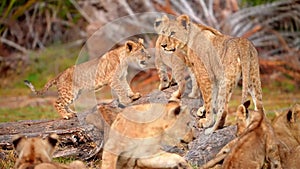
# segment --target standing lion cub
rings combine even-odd
[[[110,51],[101,57],[97,58],[81,64],[72,66],[47,83],[41,91],[36,91],[33,85],[27,80],[23,81],[35,94],[40,95],[44,94],[52,85],[56,85],[58,92],[58,98],[54,105],[57,111],[63,118],[68,119],[75,115],[73,110],[71,110],[69,106],[76,100],[82,91],[90,91],[94,90],[96,91],[100,89],[104,86],[109,85],[114,90],[118,97],[120,103],[126,105],[142,96],[138,93],[133,93],[126,79],[128,64],[133,63],[138,64],[142,68],[146,67],[146,63],[150,56],[148,52],[144,47],[142,38],[137,42],[127,41],[124,46],[118,48]]]
[[[228,104],[233,90],[241,76],[243,80],[242,99],[243,104],[246,100],[249,92],[251,96],[256,110],[263,111],[262,96],[262,92],[260,78],[257,52],[253,44],[248,40],[244,38],[232,37],[224,34],[210,27],[192,22],[187,15],[180,15],[174,20],[170,20],[166,15],[155,21],[155,29],[160,36],[156,45],[158,51],[162,50],[166,53],[173,54],[169,57],[180,56],[183,63],[191,69],[195,77],[204,101],[204,106],[198,109],[198,114],[206,118],[199,120],[199,126],[207,128],[204,133],[210,133],[223,126],[228,108]],[[180,98],[184,88],[184,82],[179,83],[179,89],[172,94],[171,100],[175,100]],[[177,79],[184,79],[183,74],[178,74]],[[174,71],[177,67],[172,67]]]
[[[23,136],[16,136],[13,140],[13,145],[18,155],[18,158],[15,164],[14,169],[84,169],[86,168],[83,162],[79,161],[75,161],[67,165],[52,162],[52,156],[54,152],[55,148],[56,145],[58,141],[58,136],[55,134],[51,135],[45,139],[43,139],[39,137],[31,138],[27,138]]]

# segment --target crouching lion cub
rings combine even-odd
[[[77,99],[81,92],[86,91],[95,91],[99,90],[104,86],[109,85],[117,95],[120,103],[126,105],[134,100],[139,99],[141,95],[132,91],[126,79],[128,66],[130,63],[137,64],[141,68],[145,68],[147,62],[150,58],[150,56],[143,44],[143,39],[139,39],[139,42],[128,41],[121,47],[110,51],[101,57],[83,63],[78,65],[74,65],[58,75],[58,76],[46,83],[44,87],[41,91],[37,91],[31,83],[27,80],[23,81],[35,94],[40,95],[44,94],[52,85],[56,85],[58,92],[58,98],[54,105],[57,111],[63,118],[68,119],[74,116],[75,111],[72,110],[69,106]]]
[[[13,145],[17,153],[18,157],[18,158],[15,164],[14,169],[84,169],[86,168],[83,162],[79,161],[75,161],[67,165],[52,162],[52,156],[54,152],[55,148],[56,145],[58,141],[58,136],[55,134],[53,134],[48,137],[44,139],[43,139],[39,137],[31,138],[27,138],[23,136],[16,136],[13,140]]]
[[[272,123],[274,130],[278,140],[279,140],[279,150],[283,168],[293,169],[297,169],[300,168],[300,162],[299,164],[300,156],[300,106],[299,104],[295,104],[294,106],[287,111],[283,113],[282,113],[276,117],[275,118]]]
[[[237,142],[235,144],[231,149],[224,161],[223,166],[224,169],[229,169],[258,168],[262,168],[267,161],[271,168],[282,168],[281,166],[278,148],[278,143],[275,134],[271,125],[267,118],[262,110],[254,111],[249,111],[248,108],[241,104],[240,110],[243,110],[246,115],[246,122],[247,126],[238,138]],[[247,113],[249,117],[247,119]]]
[[[166,152],[161,150],[160,144],[167,138],[175,138],[183,142],[190,142],[193,138],[193,132],[190,126],[190,114],[186,107],[181,106],[178,102],[172,101],[166,104],[151,103],[127,107],[120,113],[117,116],[111,127],[108,140],[105,145],[102,157],[102,169],[109,169],[124,168],[128,169],[135,168],[170,168],[187,169],[191,168],[184,158],[176,154]]]

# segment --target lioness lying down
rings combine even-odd
[[[161,150],[160,144],[166,137],[170,138],[170,137],[178,139],[178,141],[188,142],[193,139],[193,134],[192,129],[189,125],[190,119],[190,114],[186,107],[182,106],[177,102],[172,101],[166,104],[151,103],[126,107],[122,112],[118,114],[111,127],[108,139],[104,147],[102,158],[102,169],[113,169],[120,168],[124,169],[139,168],[161,168],[172,169],[170,168],[186,169],[191,168],[184,158],[176,154],[166,152]]]
[[[39,137],[31,138],[27,138],[23,136],[16,136],[13,140],[13,145],[18,155],[18,159],[17,159],[15,164],[14,169],[84,169],[86,168],[83,162],[79,161],[75,161],[67,165],[52,162],[52,156],[54,152],[55,147],[58,141],[58,136],[55,134],[53,134],[48,137],[44,139],[43,139]]]

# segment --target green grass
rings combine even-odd
[[[56,162],[65,164],[72,163],[70,162],[77,160],[73,157],[57,157],[59,158],[54,158],[53,161]]]
[[[14,153],[14,151],[12,150],[4,150],[0,149],[0,153],[2,154],[6,154],[8,155],[3,158],[0,158],[0,168],[3,169],[8,169],[13,168],[14,165],[16,160]]]
[[[8,122],[24,120],[28,120],[47,119],[54,119],[59,118],[59,116],[54,109],[55,108],[51,105],[45,105],[43,106],[32,106],[20,108],[13,108],[15,109],[7,108],[0,108],[0,114],[1,114],[0,118],[0,122]]]
[[[80,48],[70,48],[63,46],[65,45],[57,44],[43,50],[32,52],[29,55],[29,65],[18,75],[12,75],[3,79],[0,85],[0,96],[6,96],[29,95],[30,91],[27,86],[24,85],[23,80],[27,79],[33,83],[37,89],[43,87],[46,82],[53,78],[57,75],[62,71],[76,63],[77,57],[80,51]]]

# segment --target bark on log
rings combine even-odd
[[[51,133],[57,133],[60,137],[60,143],[54,157],[60,157],[73,156],[82,160],[90,159],[99,153],[104,143],[105,134],[108,124],[103,121],[103,118],[99,112],[103,107],[117,113],[122,109],[118,107],[117,102],[113,102],[108,104],[100,104],[93,109],[85,112],[77,113],[77,118],[73,118],[69,120],[58,119],[54,120],[33,120],[16,122],[4,123],[0,123],[0,148],[4,150],[11,150],[12,148],[11,140],[15,135],[20,134],[31,137],[34,136],[45,136]],[[204,135],[203,129],[197,128],[197,139],[189,144],[190,151],[185,155],[186,159],[195,164],[201,165],[212,158],[229,141],[234,138],[235,127],[228,127],[209,135]],[[176,90],[177,86],[175,86],[163,91],[156,90],[132,103],[132,105],[141,104],[150,102],[155,103],[166,103],[170,97],[172,92]],[[192,99],[185,97],[189,91],[188,89],[182,99],[182,104],[187,106],[191,111],[193,118],[194,126],[196,126],[197,118],[195,115],[197,109],[202,103],[202,99]],[[181,152],[175,147],[163,146],[167,151],[176,152]]]

